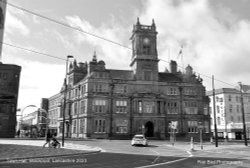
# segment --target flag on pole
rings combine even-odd
[[[182,59],[183,55],[183,45],[182,45],[178,54],[177,59],[179,59],[180,55]]]

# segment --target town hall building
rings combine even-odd
[[[69,67],[69,71],[67,77],[67,87],[63,86],[61,92],[49,98],[49,115],[51,123],[49,128],[57,130],[58,136],[62,136],[63,113],[65,113],[65,136],[73,138],[98,138],[127,139],[136,134],[142,134],[153,139],[169,139],[174,131],[177,139],[187,139],[191,137],[198,138],[201,130],[204,138],[209,139],[210,135],[209,99],[205,93],[205,88],[202,83],[202,79],[194,74],[191,66],[187,66],[184,73],[179,71],[176,61],[171,61],[169,69],[164,72],[159,72],[158,68],[157,37],[156,25],[153,20],[151,25],[142,25],[138,19],[133,28],[131,39],[132,43],[132,57],[128,56],[131,60],[129,70],[122,70],[108,69],[104,61],[98,60],[95,52],[93,58],[89,63],[79,63],[75,60]],[[63,103],[65,94],[66,103]]]

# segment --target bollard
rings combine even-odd
[[[190,146],[191,150],[190,148],[190,151],[194,151],[194,148],[193,137],[191,137]]]

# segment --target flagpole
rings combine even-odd
[[[183,45],[181,45],[181,47],[177,57],[178,60],[180,56],[181,58],[181,63],[183,71],[184,71],[184,67],[183,54]]]
[[[212,74],[212,81],[213,95],[213,106],[214,120],[214,127],[215,141],[215,147],[218,147],[218,141],[217,126],[216,117],[215,102],[215,90],[214,81],[214,77]]]
[[[170,46],[168,49],[168,62],[170,62]]]

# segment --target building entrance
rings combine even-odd
[[[235,132],[235,139],[237,140],[241,140],[242,138],[242,133],[240,132]]]
[[[153,137],[154,135],[154,124],[150,121],[148,121],[145,125],[145,136],[148,137]]]

